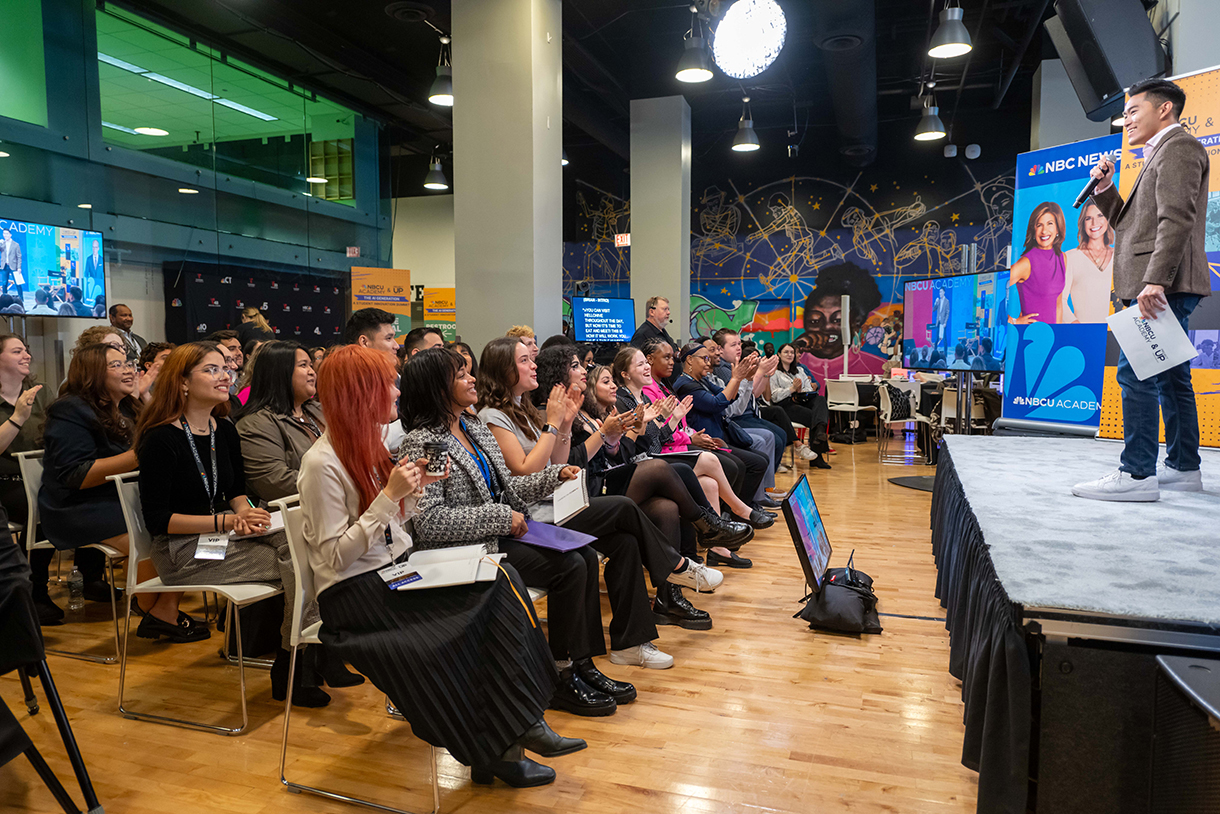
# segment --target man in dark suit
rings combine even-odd
[[[109,308],[108,312],[111,326],[116,329],[124,343],[129,361],[137,361],[147,344],[144,338],[135,334],[131,331],[134,321],[134,315],[130,308],[124,303],[116,303]]]
[[[1112,184],[1114,165],[1105,158],[1091,172],[1100,182],[1093,199],[1115,230],[1113,285],[1116,295],[1128,306],[1136,302],[1144,319],[1174,318],[1186,329],[1190,314],[1210,289],[1210,272],[1205,251],[1205,233],[1210,161],[1206,149],[1178,123],[1185,103],[1185,92],[1167,80],[1153,79],[1131,86],[1123,117],[1129,144],[1143,146],[1143,166],[1126,202]],[[1141,381],[1136,377],[1124,353],[1119,356],[1117,378],[1122,391],[1125,443],[1119,470],[1098,480],[1074,485],[1072,494],[1096,500],[1150,502],[1158,500],[1160,488],[1201,492],[1198,417],[1188,362]],[[1164,414],[1167,459],[1157,467],[1159,412]]]

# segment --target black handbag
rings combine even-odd
[[[891,407],[890,416],[890,421],[900,421],[912,419],[913,412],[909,393],[896,387],[888,382],[883,382],[882,385],[887,391]]]
[[[724,434],[724,439],[730,446],[746,449],[752,449],[753,442],[750,436],[738,425],[732,419],[726,418],[722,420]]]
[[[854,552],[846,568],[826,569],[821,590],[805,598],[805,607],[794,615],[808,622],[811,629],[854,634],[868,633],[873,634],[882,632],[877,609],[877,597],[872,588],[873,581],[870,576],[852,567]]]

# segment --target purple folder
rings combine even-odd
[[[518,539],[522,542],[540,547],[564,552],[573,550],[593,542],[596,537],[557,526],[532,520],[527,520],[528,531]]]

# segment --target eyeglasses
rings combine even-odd
[[[208,365],[199,369],[202,373],[214,379],[219,378],[223,376],[228,378],[229,372],[227,369],[213,365]]]
[[[128,361],[114,361],[107,364],[109,370],[134,370],[136,366],[134,362]]]

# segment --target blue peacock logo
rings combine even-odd
[[[1019,354],[1023,363],[1027,396],[1013,398],[1013,402],[1032,406],[1026,417],[1039,420],[1074,423],[1086,423],[1100,411],[1099,397],[1093,389],[1079,383],[1086,371],[1086,360],[1083,351],[1074,345],[1056,345],[1055,331],[1048,323],[1034,323],[1027,326],[1020,338],[1018,353],[1009,354],[1005,379],[1015,382],[1012,369]],[[1018,347],[1017,336],[1009,335],[1009,347]],[[1016,326],[1009,326],[1012,333],[1017,334]]]

